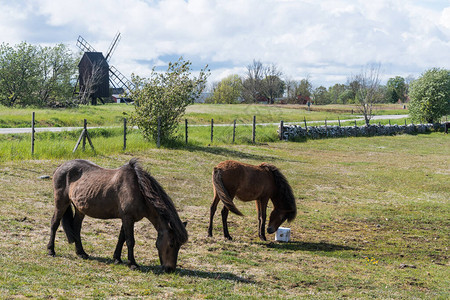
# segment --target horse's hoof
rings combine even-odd
[[[264,241],[268,241],[267,240],[265,236],[260,236],[260,240]]]
[[[119,258],[120,259],[116,258],[114,260],[114,264],[117,265],[122,264],[122,260]]]
[[[140,269],[138,265],[136,264],[129,264],[128,267],[132,270],[139,270]]]
[[[232,237],[230,236],[225,236],[225,238],[231,241],[232,239]]]
[[[54,251],[49,251],[48,254],[48,256],[55,257],[56,255]]]
[[[90,256],[86,253],[79,253],[81,254],[77,254],[77,256],[83,259],[88,259],[89,257]]]

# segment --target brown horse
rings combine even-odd
[[[130,162],[117,169],[108,169],[102,168],[88,161],[76,159],[62,164],[55,172],[53,178],[55,210],[52,218],[50,240],[47,247],[49,255],[54,256],[55,252],[54,248],[56,232],[62,219],[63,228],[70,244],[75,242],[76,254],[86,260],[88,256],[83,249],[80,235],[83,218],[87,215],[94,218],[105,219],[120,218],[122,222],[118,241],[113,257],[115,263],[121,263],[121,256],[123,245],[126,241],[128,252],[128,264],[131,269],[138,269],[134,256],[134,223],[145,217],[153,224],[158,233],[156,245],[163,270],[169,272],[176,268],[177,259],[179,248],[187,241],[188,235],[185,228],[186,223],[182,223],[178,215],[173,202],[156,180],[139,166],[136,159],[131,159]],[[71,203],[74,207],[76,213],[73,213]]]
[[[274,233],[285,220],[292,221],[296,216],[297,209],[294,196],[291,187],[283,174],[274,165],[263,163],[257,166],[247,164],[235,161],[229,160],[220,163],[215,167],[212,173],[212,179],[214,191],[214,197],[213,202],[210,208],[210,221],[208,231],[208,236],[212,237],[213,218],[219,202],[221,199],[224,205],[221,212],[223,225],[223,230],[225,238],[231,240],[232,238],[229,233],[227,223],[228,212],[230,211],[238,215],[243,215],[236,207],[232,201],[235,196],[242,201],[249,201],[256,200],[258,213],[259,229],[259,236],[261,240],[266,240],[265,232],[266,212],[269,197],[272,201],[274,207],[269,219],[269,224],[267,230],[269,234]]]

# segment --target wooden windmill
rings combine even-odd
[[[126,78],[115,66],[109,65],[109,61],[120,39],[120,32],[118,32],[114,38],[105,56],[100,52],[96,51],[83,37],[79,36],[76,43],[77,47],[84,52],[79,64],[79,76],[73,93],[78,95],[81,99],[89,99],[92,104],[96,104],[98,98],[104,104],[103,97],[110,97],[110,85],[121,94],[125,92],[130,92],[134,87],[133,83]],[[79,90],[77,93],[76,91],[79,83]]]

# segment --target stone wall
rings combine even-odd
[[[309,126],[305,128],[298,125],[283,125],[283,132],[281,137],[279,125],[277,132],[280,139],[287,140],[291,140],[297,138],[310,138],[314,139],[323,138],[346,137],[367,136],[381,136],[401,134],[414,134],[425,133],[433,131],[439,131],[445,129],[445,124],[411,124],[407,125],[391,125],[347,126]]]

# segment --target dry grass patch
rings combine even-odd
[[[133,157],[139,157],[143,166],[163,185],[177,206],[181,219],[188,221],[189,242],[180,249],[178,271],[172,274],[161,274],[155,245],[156,231],[150,223],[144,220],[136,224],[136,260],[141,266],[141,271],[131,271],[124,265],[113,265],[112,256],[120,227],[119,220],[84,219],[82,235],[86,251],[92,258],[84,261],[76,256],[73,245],[69,245],[60,228],[56,242],[56,257],[47,257],[46,249],[53,206],[51,180],[39,179],[40,175],[51,175],[62,160],[34,160],[0,163],[0,247],[2,271],[0,275],[0,297],[65,298],[140,298],[303,298],[449,298],[449,261],[448,261],[450,198],[448,183],[450,145],[447,137],[438,133],[429,135],[323,140],[294,143],[281,142],[258,146],[195,147],[183,149],[152,149],[107,156],[96,156],[89,158],[100,165],[110,168],[119,167]],[[214,216],[214,238],[207,238],[209,207],[212,200],[211,173],[213,166],[224,159],[235,159],[255,164],[265,161],[277,165],[290,181],[297,199],[298,217],[288,225],[292,231],[292,241],[288,243],[275,243],[271,234],[267,243],[258,239],[256,209],[254,203],[236,202],[244,217],[229,215],[230,234],[235,238],[230,242],[223,239],[220,211]]]

